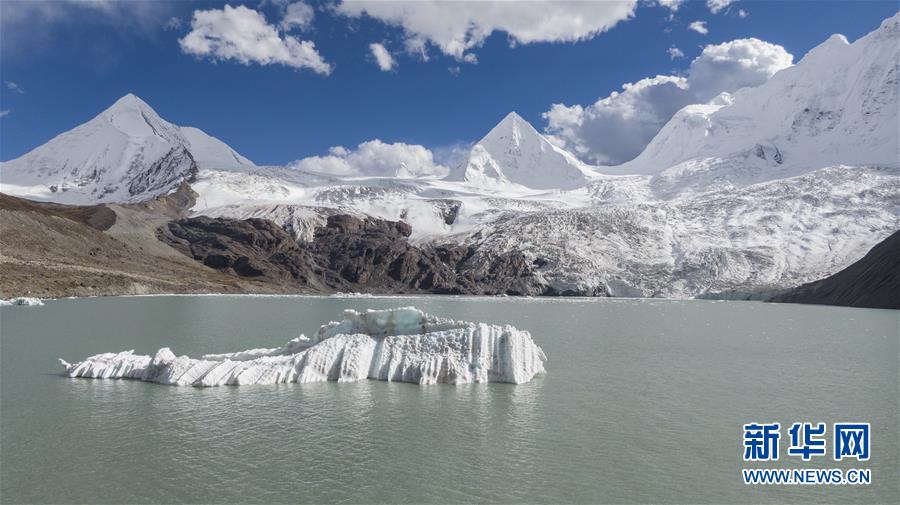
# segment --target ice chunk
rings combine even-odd
[[[94,355],[77,364],[60,361],[69,377],[136,379],[163,384],[205,386],[319,382],[326,381],[351,382],[367,378],[425,384],[445,383],[454,384],[502,382],[518,384],[530,381],[535,375],[544,373],[545,353],[533,342],[529,333],[512,326],[456,321],[426,314],[412,307],[391,310],[345,311],[343,320],[323,325],[312,340],[301,336],[278,348],[249,350],[235,353],[205,355],[200,359],[177,356],[168,348],[161,348],[154,357],[134,355],[132,351]]]
[[[42,300],[37,298],[29,297],[19,297],[6,300],[0,300],[0,306],[43,306],[44,304]]]

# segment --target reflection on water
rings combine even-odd
[[[571,300],[423,297],[345,299],[305,297],[161,297],[62,300],[38,309],[2,308],[0,331],[0,493],[6,502],[472,502],[540,503],[651,502],[898,502],[897,484],[885,476],[898,475],[898,312],[733,302],[678,302],[655,300]],[[421,386],[373,381],[210,388],[172,387],[137,382],[66,379],[57,375],[56,357],[72,360],[100,352],[130,349],[149,355],[164,345],[189,355],[280,345],[302,332],[309,334],[347,308],[388,308],[410,305],[447,317],[511,324],[530,331],[549,356],[547,375],[524,385]],[[829,421],[866,419],[873,424],[873,486],[862,488],[750,488],[740,482],[740,425],[749,420]]]

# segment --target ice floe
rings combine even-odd
[[[28,297],[19,297],[6,300],[0,300],[0,306],[43,306],[44,304],[42,300],[38,298]]]
[[[429,315],[411,306],[392,310],[345,311],[343,320],[323,325],[312,338],[301,336],[288,342],[283,347],[254,349],[233,353],[204,355],[199,359],[176,355],[168,348],[162,348],[153,357],[136,354],[132,351],[98,354],[75,364],[60,360],[68,377],[133,379],[172,385],[208,386],[318,382],[325,381],[351,382],[367,378],[424,384],[444,383],[455,384],[499,382],[519,384],[530,381],[535,375],[544,373],[545,353],[532,340],[530,333],[511,326],[459,321]]]

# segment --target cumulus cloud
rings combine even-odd
[[[496,31],[507,33],[511,45],[541,42],[572,42],[590,39],[633,16],[637,0],[575,2],[539,1],[519,2],[497,1],[471,2],[451,2],[436,0],[425,0],[413,2],[388,2],[373,0],[342,1],[335,8],[336,12],[351,17],[368,16],[390,25],[402,28],[407,41],[413,40],[421,50],[424,40],[434,45],[443,53],[461,61],[474,63],[477,59],[470,50],[481,46],[487,37]]]
[[[447,168],[436,163],[432,152],[423,146],[400,143],[385,143],[376,139],[359,144],[354,150],[343,147],[331,147],[328,155],[303,158],[292,163],[291,167],[301,170],[339,176],[359,176],[412,178],[428,176],[441,176],[447,174]]]
[[[733,92],[740,88],[762,84],[776,72],[791,65],[794,58],[781,46],[750,38],[706,46],[698,57],[693,60],[684,76],[658,76],[623,85],[622,91],[613,93],[588,106],[555,104],[542,116],[549,122],[545,130],[558,145],[574,152],[586,160],[601,164],[619,164],[637,156],[666,122],[681,108],[690,104],[708,102],[722,92]]]
[[[7,89],[8,89],[19,94],[25,94],[25,92],[16,82],[10,81],[5,81],[4,83]]]
[[[396,61],[391,54],[382,43],[371,43],[369,46],[371,52],[377,64],[382,71],[388,72],[394,69],[396,65]]]
[[[682,50],[681,51],[678,47],[672,46],[666,51],[672,60],[677,59],[683,58],[686,56],[685,55]]]
[[[793,56],[780,45],[770,43],[754,38],[736,40],[716,45],[709,45],[704,48],[700,56],[693,60],[689,69],[690,85],[699,102],[705,102],[724,91],[731,92],[743,87],[756,86],[763,83],[776,72],[793,64]]]
[[[748,17],[749,13],[743,9],[739,9],[737,15],[738,13],[738,17],[743,19],[744,18]]]
[[[404,42],[405,48],[407,53],[417,57],[419,59],[424,62],[430,61],[427,50],[428,41],[425,38],[418,36],[414,36],[410,37],[407,37]]]
[[[286,4],[284,8],[284,14],[282,20],[279,25],[283,31],[289,31],[295,28],[302,30],[308,29],[312,24],[314,17],[314,11],[312,7],[304,2],[300,1],[292,3]]]
[[[457,142],[438,147],[434,149],[434,157],[437,163],[445,167],[456,167],[467,160],[474,144],[473,142]]]
[[[696,32],[700,34],[704,35],[708,34],[708,30],[706,22],[702,21],[694,21],[688,25],[688,29]]]
[[[676,12],[684,1],[685,0],[658,0],[658,4],[663,7],[669,8],[672,12]]]
[[[709,9],[713,14],[717,14],[735,1],[736,0],[707,0],[706,4]]]
[[[246,65],[253,63],[264,65],[280,64],[298,69],[307,68],[319,74],[328,75],[331,71],[331,67],[317,51],[312,41],[302,41],[293,36],[281,33],[276,27],[269,24],[260,12],[243,6],[232,7],[226,4],[223,9],[198,10],[194,12],[191,24],[191,31],[179,41],[182,51],[200,57],[206,57],[216,60],[233,60]]]

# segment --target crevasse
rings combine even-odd
[[[529,333],[511,326],[458,321],[433,316],[411,307],[390,310],[345,311],[343,320],[323,325],[312,339],[300,336],[277,348],[256,349],[224,354],[207,354],[198,359],[176,355],[168,348],[161,348],[155,356],[135,355],[133,351],[97,354],[75,364],[60,360],[68,377],[131,379],[171,385],[210,386],[317,382],[326,381],[350,382],[368,378],[381,380],[430,384],[440,383],[455,384],[498,382],[521,384],[529,381],[536,375],[544,373],[545,353],[533,341]]]

